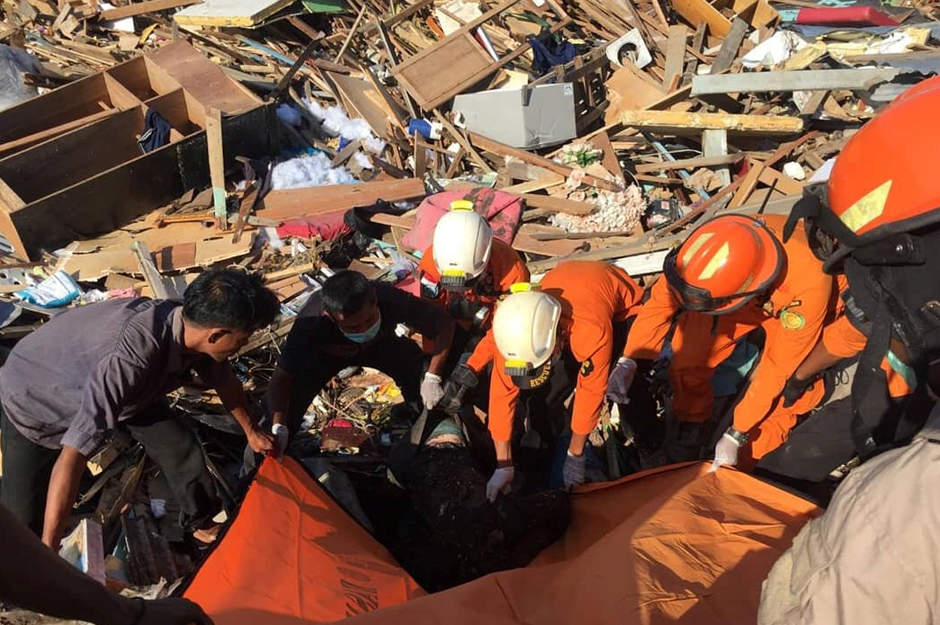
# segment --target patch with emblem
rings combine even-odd
[[[784,328],[790,330],[800,330],[804,328],[806,323],[805,317],[798,312],[790,310],[783,310],[780,314],[780,320]]]
[[[590,358],[582,363],[580,372],[582,376],[589,376],[594,370],[594,362]]]

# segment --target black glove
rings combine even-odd
[[[459,412],[462,405],[464,397],[468,391],[476,386],[478,382],[477,374],[466,364],[460,364],[454,370],[444,385],[443,390],[443,396],[436,407],[450,414],[455,414]]]
[[[794,373],[787,381],[782,394],[784,400],[783,407],[790,407],[800,398],[813,381],[813,378],[802,380],[798,379]]]

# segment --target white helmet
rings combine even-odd
[[[465,200],[451,202],[451,211],[440,218],[435,227],[433,238],[433,259],[441,277],[441,284],[445,289],[462,290],[468,287],[468,282],[480,276],[486,268],[490,255],[493,236],[491,227],[484,218],[473,210],[473,204]]]
[[[552,356],[555,350],[557,328],[561,315],[561,306],[558,301],[548,295],[537,290],[535,286],[528,283],[516,283],[511,288],[511,294],[497,305],[492,325],[496,347],[506,362],[505,372],[514,378],[531,378],[540,376],[540,369]]]

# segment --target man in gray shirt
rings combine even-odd
[[[88,459],[98,451],[117,427],[125,427],[163,471],[183,511],[182,524],[190,531],[205,528],[220,508],[199,444],[190,430],[173,417],[164,395],[192,380],[192,372],[217,391],[223,404],[243,428],[254,451],[266,454],[273,448],[273,436],[259,428],[251,414],[241,384],[226,361],[246,343],[252,332],[273,322],[279,306],[276,296],[264,287],[259,277],[230,269],[204,272],[186,290],[183,302],[136,299],[113,300],[72,309],[59,315],[18,343],[0,370],[0,421],[3,477],[0,498],[19,520],[31,527],[51,547],[57,550],[77,495],[79,482]]]

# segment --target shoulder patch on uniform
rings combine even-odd
[[[780,321],[784,328],[790,330],[800,330],[804,328],[806,324],[805,318],[801,313],[790,310],[783,310],[780,314]]]
[[[594,365],[593,360],[589,358],[582,363],[580,372],[582,376],[587,376],[591,374],[594,370]]]

